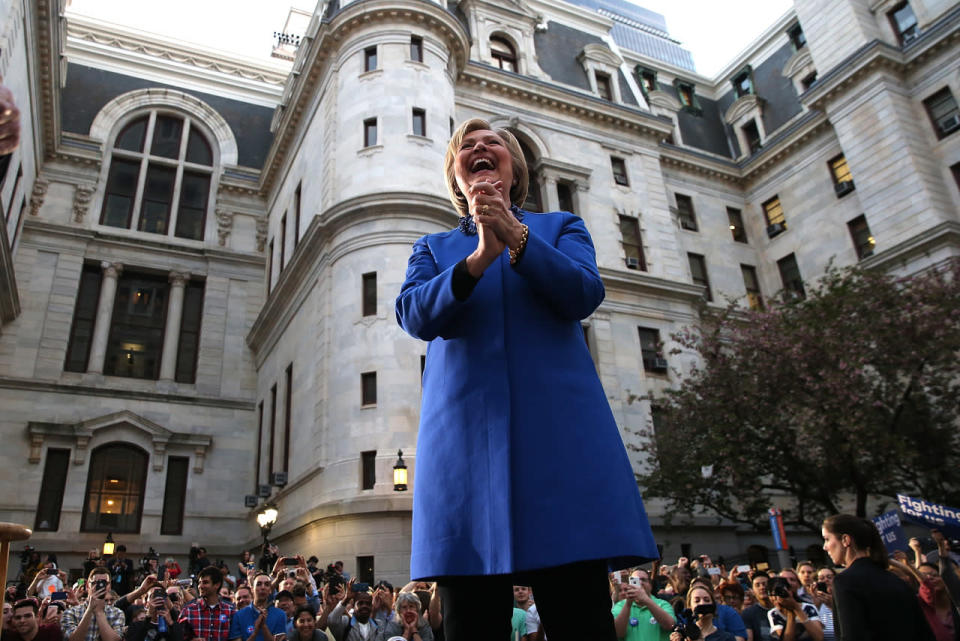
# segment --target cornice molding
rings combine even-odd
[[[651,137],[659,140],[672,133],[673,124],[665,118],[634,108],[600,99],[591,94],[562,87],[555,84],[539,81],[533,78],[520,76],[471,61],[460,75],[458,80],[469,85],[481,87],[485,92],[493,92],[510,99],[523,101],[540,110],[549,109],[554,111],[592,119],[599,124],[603,124],[638,135]]]
[[[286,170],[286,155],[295,145],[298,130],[304,118],[309,116],[307,108],[318,90],[321,80],[327,76],[326,70],[338,57],[342,41],[354,31],[381,23],[410,23],[421,29],[428,28],[434,30],[447,44],[456,70],[463,69],[469,57],[470,43],[463,26],[453,14],[437,4],[420,0],[366,0],[352,3],[335,14],[332,19],[321,24],[315,35],[308,31],[301,41],[293,71],[284,88],[281,100],[274,117],[274,139],[264,164],[265,171],[261,179],[260,191],[264,194],[269,193],[281,172]]]
[[[66,59],[60,56],[65,38],[62,14],[65,6],[65,0],[37,0],[35,30],[37,58],[34,68],[40,90],[40,115],[43,155],[49,159],[55,158],[61,129],[60,104],[60,90],[62,86],[62,78],[65,71]]]
[[[731,125],[735,123],[742,117],[753,111],[762,112],[763,100],[754,94],[746,94],[735,101],[730,105],[724,114],[724,118],[725,122]]]
[[[960,223],[953,221],[945,221],[911,237],[906,241],[875,254],[861,261],[860,265],[866,269],[874,269],[880,271],[888,271],[901,265],[905,266],[909,261],[919,256],[928,255],[932,252],[939,249],[952,249],[954,255],[960,255]]]
[[[679,282],[649,275],[644,273],[600,267],[599,273],[607,290],[616,290],[637,295],[652,295],[663,296],[689,303],[699,303],[703,298],[704,290],[702,286]]]
[[[340,202],[314,218],[301,240],[290,262],[285,266],[247,335],[247,344],[256,355],[275,342],[299,306],[299,301],[312,286],[324,265],[328,264],[335,258],[362,247],[387,241],[398,242],[401,238],[411,244],[425,232],[420,231],[432,225],[440,229],[449,229],[455,226],[457,217],[448,199],[411,192],[386,192],[360,196]],[[389,218],[395,223],[403,222],[410,223],[407,228],[418,231],[406,231],[395,224],[395,230],[372,239],[367,237],[344,241],[336,249],[328,246],[330,239],[350,227]]]
[[[67,52],[82,42],[92,43],[116,50],[117,57],[129,59],[131,53],[181,64],[207,72],[211,72],[240,80],[274,86],[279,91],[289,75],[289,70],[284,66],[264,65],[253,59],[246,59],[223,52],[203,48],[194,43],[188,43],[84,16],[67,11]]]
[[[603,65],[619,69],[620,66],[624,61],[605,44],[591,43],[584,46],[581,52],[578,54],[577,59],[582,64],[586,61],[591,61]]]

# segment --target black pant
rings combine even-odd
[[[616,641],[605,561],[587,561],[519,574],[469,577],[449,577],[438,580],[438,585],[443,607],[444,634],[447,641],[485,641],[510,638],[513,603],[512,585],[527,585],[531,587],[541,622],[549,641],[581,641],[585,639],[600,641]]]

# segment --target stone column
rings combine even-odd
[[[111,324],[116,293],[118,277],[123,269],[123,264],[104,261],[100,264],[103,272],[88,367],[87,371],[91,373],[102,374],[103,370],[108,338]]]
[[[160,371],[160,380],[174,380],[178,349],[179,337],[182,317],[185,285],[191,276],[188,272],[172,272],[168,275],[171,287],[167,311]]]

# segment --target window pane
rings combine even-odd
[[[101,224],[111,226],[126,228],[130,226],[130,220],[136,192],[140,167],[140,163],[136,161],[121,160],[117,158],[113,158],[111,163],[101,219]]]
[[[182,178],[180,196],[175,234],[177,237],[202,240],[204,235],[205,216],[210,185],[210,175],[188,172],[184,172]]]
[[[154,127],[153,141],[150,153],[157,156],[161,156],[171,158],[179,158],[179,154],[183,121],[179,118],[172,116],[158,115]]]
[[[872,236],[865,216],[862,215],[847,223],[854,244],[858,259],[863,259],[873,255],[875,242]]]
[[[560,211],[574,212],[574,206],[572,192],[575,187],[566,182],[561,181],[557,183],[557,192]]]
[[[212,165],[212,153],[209,145],[204,137],[199,133],[195,127],[191,127],[188,139],[187,153],[185,158],[187,162],[195,163],[205,165]]]
[[[688,257],[691,273],[693,283],[705,287],[705,296],[708,301],[712,301],[712,297],[705,259],[702,255],[688,253]]]
[[[678,218],[681,228],[692,231],[698,231],[698,227],[694,210],[693,202],[691,197],[683,194],[675,194],[677,208],[678,214]]]
[[[145,184],[139,224],[139,230],[148,232],[164,234],[167,232],[176,171],[172,168],[151,164],[148,168]]]
[[[640,342],[643,366],[645,371],[652,372],[662,372],[666,371],[666,364],[659,351],[659,331],[651,328],[638,327],[638,331]]]
[[[778,224],[783,224],[785,219],[782,207],[778,197],[774,197],[774,198],[762,204],[768,225]]]
[[[124,273],[119,279],[104,369],[105,375],[152,379],[158,379],[169,287],[167,278]]]
[[[599,96],[606,100],[612,100],[612,92],[610,76],[602,73],[595,73],[597,87]]]
[[[376,481],[375,467],[376,457],[376,451],[366,451],[361,453],[361,460],[362,490],[370,490],[374,489]]]
[[[47,453],[36,516],[34,530],[39,531],[54,531],[58,530],[64,492],[68,471],[70,455],[70,449],[54,449],[50,448]]]
[[[410,55],[411,60],[419,62],[423,61],[423,48],[422,38],[415,36],[411,36]]]
[[[748,243],[741,212],[739,209],[728,207],[727,210],[729,227],[731,231],[733,239],[737,242]]]
[[[414,108],[412,112],[413,126],[413,135],[426,136],[425,125],[425,110]]]
[[[844,155],[842,155],[830,161],[831,169],[835,183],[847,182],[852,180],[851,173],[847,162]]]
[[[363,274],[362,279],[362,298],[363,316],[375,316],[377,312],[377,277],[376,272]]]
[[[115,145],[116,148],[130,151],[141,152],[143,148],[144,139],[147,125],[148,117],[144,116],[129,123],[118,136]]]
[[[186,284],[184,294],[183,313],[181,323],[175,377],[176,382],[191,384],[195,382],[199,338],[201,326],[204,290],[204,282],[191,281]]]
[[[178,535],[182,533],[182,529],[189,461],[188,457],[178,457],[170,456],[167,463],[167,475],[164,494],[161,528],[160,533],[166,535]]]
[[[139,533],[142,499],[146,474],[147,454],[134,446],[112,444],[96,448],[91,457],[90,470],[88,475],[87,494],[81,528],[82,531],[107,531],[129,533]]]
[[[375,118],[373,119],[364,120],[364,146],[367,147],[373,146],[377,144],[377,122]]]
[[[788,292],[801,298],[805,297],[805,292],[797,261],[794,254],[790,254],[777,261],[784,289]]]
[[[371,71],[377,68],[377,48],[375,45],[374,47],[370,47],[364,50],[364,71]]]
[[[376,372],[367,372],[361,374],[362,394],[362,405],[372,405],[376,404],[377,400]]]
[[[102,271],[98,265],[84,265],[80,280],[69,344],[64,370],[74,372],[85,372],[87,368],[90,348],[92,340],[93,330],[99,298]]]

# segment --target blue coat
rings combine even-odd
[[[429,342],[424,372],[413,508],[411,576],[416,578],[517,573],[585,560],[606,559],[615,567],[626,567],[658,556],[628,457],[583,336],[580,321],[592,313],[606,294],[598,273],[592,241],[581,219],[566,212],[539,214],[523,212],[530,233],[524,255],[514,268],[506,252],[488,268],[469,297],[461,303],[453,296],[452,277],[455,265],[478,247],[478,237],[456,230],[426,236],[416,241],[396,307],[398,322],[412,336]]]

